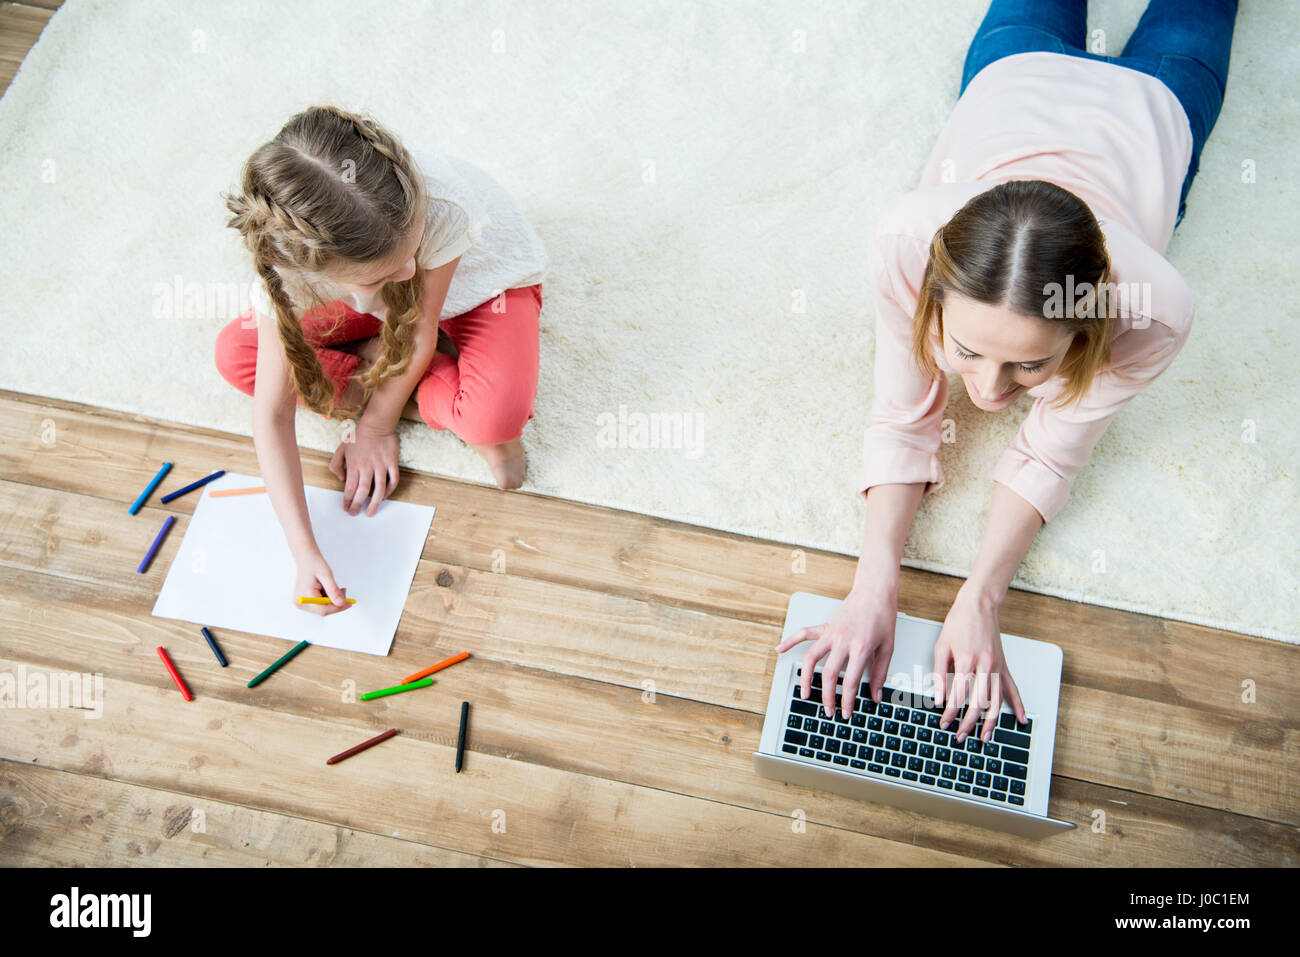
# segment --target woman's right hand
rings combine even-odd
[[[296,607],[304,611],[320,615],[329,615],[344,611],[352,607],[346,600],[346,589],[338,587],[334,580],[331,569],[321,553],[317,551],[298,558],[294,595],[293,599]],[[300,603],[296,600],[300,596],[307,597],[328,597],[332,599],[333,604],[322,604]]]
[[[799,629],[775,648],[779,653],[803,641],[814,641],[805,654],[802,665],[801,698],[810,697],[812,676],[817,662],[824,658],[822,692],[823,709],[828,716],[835,711],[835,680],[828,680],[828,676],[838,676],[847,662],[843,686],[849,693],[842,696],[841,711],[846,721],[851,717],[863,674],[870,667],[870,687],[872,699],[879,704],[893,650],[897,617],[897,586],[887,581],[880,584],[856,584],[828,622]]]

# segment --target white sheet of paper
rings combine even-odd
[[[258,477],[229,472],[200,489],[202,493],[152,612],[155,617],[178,619],[213,628],[224,628],[384,656],[389,652],[436,509],[385,499],[371,518],[364,505],[355,517],[343,510],[343,491],[306,486],[306,500],[315,538],[338,583],[356,603],[347,610],[323,617],[309,612],[292,600],[297,567],[267,493],[211,498],[210,491],[263,485]]]

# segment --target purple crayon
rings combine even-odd
[[[138,573],[144,573],[151,562],[175,520],[174,516],[168,515],[161,528],[137,570]]]

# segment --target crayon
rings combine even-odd
[[[301,596],[297,598],[298,603],[309,604],[332,604],[333,600],[329,597],[311,596]],[[356,604],[356,599],[348,598],[344,600],[350,604]]]
[[[213,491],[209,493],[209,497],[218,497],[248,494],[266,492],[266,487],[262,486],[260,487],[254,487],[233,489],[219,490]]]
[[[469,706],[469,701],[462,702],[457,747],[455,770],[459,774],[462,768],[464,749],[466,738],[467,722]]]
[[[161,502],[165,504],[180,496],[192,491],[225,474],[224,470],[218,470],[210,475],[191,484],[183,488],[163,496]]]
[[[135,515],[165,476],[172,466],[172,462],[165,462],[156,475],[141,493],[135,501],[129,508],[129,514]]]
[[[172,678],[180,690],[185,700],[188,701],[192,700],[192,695],[172,662],[162,646],[158,646],[157,651]]]
[[[364,693],[359,696],[359,700],[369,700],[429,686],[433,684],[433,678],[427,678],[410,684],[405,683],[397,686],[371,692]]]
[[[413,682],[430,675],[449,666],[469,658],[469,652],[463,652],[446,659],[432,666],[415,673],[403,679],[402,683],[405,684]]]
[[[137,572],[143,574],[147,569],[175,520],[174,516],[168,515],[145,556],[137,568]]]
[[[201,629],[201,633],[222,667],[226,667],[228,662],[208,628],[204,626]]]
[[[331,765],[346,759],[399,733],[397,728],[393,728],[336,755],[326,760],[326,764]]]
[[[303,640],[253,679],[248,683],[247,687],[251,688],[256,686],[285,664],[309,645],[309,641]]]

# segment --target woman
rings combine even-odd
[[[957,740],[975,732],[989,741],[1004,699],[1021,723],[1028,717],[1002,653],[998,612],[1009,585],[1040,525],[1055,518],[1098,438],[1121,408],[1167,368],[1187,338],[1195,311],[1190,289],[1162,254],[1186,209],[1186,198],[1225,92],[1236,0],[1152,0],[1119,58],[1084,52],[1087,0],[994,0],[967,53],[958,102],[922,174],[920,188],[887,205],[870,246],[869,263],[876,289],[876,395],[859,486],[867,504],[862,549],[852,590],[830,621],[792,634],[777,651],[811,640],[804,657],[802,695],[808,698],[817,661],[855,691],[869,667],[871,696],[879,702],[893,648],[900,560],[907,533],[923,494],[945,484],[937,457],[949,372],[959,373],[975,407],[995,413],[1031,394],[1036,399],[1016,438],[993,472],[993,500],[975,565],[946,618],[935,648],[935,692],[945,729],[957,718]],[[836,706],[834,682],[825,681],[822,704],[829,714]],[[837,703],[847,719],[855,705],[852,691]]]

